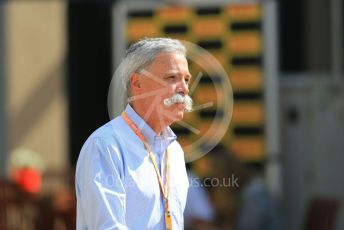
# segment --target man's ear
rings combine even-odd
[[[139,75],[137,73],[133,73],[130,78],[130,85],[132,89],[134,89],[141,88],[141,84]]]

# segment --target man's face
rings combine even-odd
[[[156,56],[151,64],[139,73],[137,78],[140,87],[135,87],[135,95],[141,97],[141,99],[137,99],[137,103],[139,103],[147,108],[147,116],[154,116],[154,119],[158,119],[168,125],[183,118],[185,107],[185,103],[176,103],[169,107],[164,104],[164,99],[170,98],[172,96],[177,93],[185,96],[189,93],[188,84],[191,78],[191,75],[188,68],[188,64],[186,59],[182,54],[176,53],[163,53]],[[150,111],[152,111],[150,115]]]

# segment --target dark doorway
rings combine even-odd
[[[105,123],[109,120],[107,108],[107,94],[112,75],[111,60],[112,53],[111,44],[111,1],[71,1],[68,6],[68,51],[67,77],[69,104],[69,141],[70,161],[71,165],[75,165],[81,148],[88,136],[98,127]]]

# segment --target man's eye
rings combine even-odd
[[[172,75],[173,76],[168,76],[167,79],[172,79],[172,80],[176,78],[176,76]]]

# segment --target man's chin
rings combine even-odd
[[[165,118],[170,121],[167,123],[172,123],[177,122],[183,119],[184,115],[185,107],[185,105],[181,103],[176,103],[169,108],[165,110]]]
[[[181,111],[177,110],[179,111],[174,111],[172,116],[169,117],[171,121],[171,123],[177,122],[183,119],[184,115],[184,111]]]
[[[176,121],[178,121],[182,120],[184,116],[184,112],[180,112],[180,114],[176,115]]]

